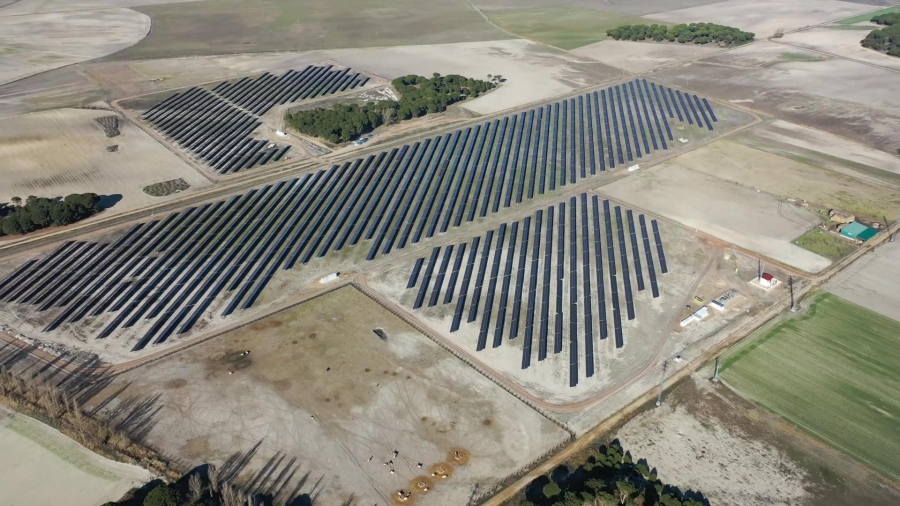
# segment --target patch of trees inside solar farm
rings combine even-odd
[[[543,476],[535,480],[526,488],[525,499],[519,506],[602,506],[625,505],[660,506],[708,506],[709,502],[699,491],[683,491],[658,479],[656,471],[643,458],[635,462],[629,452],[625,451],[617,439],[607,445],[601,446],[587,458],[586,462],[573,471],[564,466],[557,467],[549,476]]]
[[[891,56],[900,57],[900,13],[890,13],[874,16],[871,21],[877,24],[886,26],[886,28],[875,30],[869,33],[867,37],[861,41],[862,46],[882,52],[886,53]]]
[[[669,27],[664,25],[654,24],[623,25],[609,30],[605,33],[611,38],[617,40],[643,41],[648,39],[658,42],[670,42],[703,44],[714,43],[725,46],[742,44],[753,40],[756,34],[731,27],[710,23],[693,23],[689,24],[680,24]]]
[[[28,196],[23,206],[20,197],[13,197],[12,206],[6,205],[0,208],[0,236],[24,234],[52,226],[61,226],[77,222],[93,215],[101,210],[100,197],[92,192],[81,194],[70,194],[63,199]]]
[[[444,112],[450,105],[470,98],[474,98],[495,87],[495,83],[454,75],[442,76],[436,72],[432,78],[414,75],[403,76],[392,81],[392,86],[400,93],[400,99],[371,102],[361,106],[356,104],[335,104],[331,109],[317,108],[288,114],[286,118],[287,125],[305,134],[321,138],[336,144],[356,139],[382,125],[423,116],[430,113]]]

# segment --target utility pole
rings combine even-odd
[[[665,380],[668,361],[663,361],[663,367],[662,376],[658,388],[658,394],[655,406],[660,408],[663,389],[664,382]]]
[[[796,312],[797,309],[795,305],[794,292],[792,276],[789,275],[789,276],[790,298],[791,302],[790,308],[791,312]]]
[[[716,357],[715,366],[715,370],[714,375],[712,379],[713,382],[718,382],[719,380],[718,376],[719,374],[719,357]]]

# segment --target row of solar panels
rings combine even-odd
[[[348,69],[336,70],[331,66],[316,66],[312,65],[300,71],[290,70],[279,77],[268,73],[255,78],[244,78],[234,82],[221,82],[211,90],[195,87],[169,97],[147,110],[141,117],[169,139],[217,172],[224,174],[234,173],[280,160],[291,146],[269,147],[270,141],[251,138],[252,134],[263,122],[258,118],[276,105],[295,102],[344,91],[365,85],[369,79]]]
[[[584,193],[510,224],[505,223],[469,241],[433,249],[427,259],[423,257],[414,261],[406,287],[416,292],[411,308],[419,310],[456,303],[449,330],[455,334],[464,323],[479,326],[476,351],[485,349],[490,338],[493,349],[501,346],[505,339],[516,339],[523,329],[522,369],[530,368],[536,336],[538,361],[546,360],[551,339],[554,354],[562,353],[568,334],[569,377],[571,386],[577,386],[579,376],[579,327],[584,331],[584,375],[589,378],[595,374],[594,339],[596,329],[601,340],[607,339],[611,327],[616,349],[625,346],[620,305],[624,301],[627,321],[636,319],[631,280],[636,280],[638,292],[646,290],[643,266],[647,267],[653,299],[660,296],[656,275],[657,269],[644,215],[639,215],[636,226],[633,210],[611,209],[608,201],[602,201],[602,212],[598,197]],[[659,272],[667,273],[662,242],[656,221],[652,220]],[[620,285],[624,290],[624,299],[619,294]],[[597,321],[593,318],[596,300]],[[626,243],[626,234],[633,239]],[[641,233],[642,244],[636,240]]]
[[[59,309],[47,331],[112,312],[116,316],[97,334],[103,338],[147,320],[157,319],[134,348],[165,341],[170,335],[190,331],[218,297],[230,298],[223,315],[251,306],[279,268],[290,268],[367,241],[369,260],[462,225],[595,173],[598,166],[590,164],[612,151],[601,139],[610,132],[600,125],[600,115],[566,115],[581,118],[563,143],[560,111],[574,111],[579,99],[537,108],[369,156],[217,202],[170,215],[161,220],[135,225],[128,238],[110,244],[66,243],[51,256],[25,264],[21,270],[0,282],[0,286],[54,279],[58,282],[42,285],[43,297],[3,291],[0,300],[35,305],[41,310]],[[593,93],[582,96],[584,104],[594,104]],[[168,117],[163,107],[153,113]]]

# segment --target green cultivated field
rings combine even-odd
[[[592,9],[573,7],[550,7],[544,8],[485,11],[486,15],[495,23],[504,29],[521,37],[563,49],[569,50],[607,39],[606,30],[627,24],[669,24],[626,14],[605,12]]]
[[[325,49],[430,44],[506,39],[511,37],[492,26],[464,0],[207,0],[194,2],[151,5],[135,8],[151,17],[153,30],[141,42],[110,57],[114,59],[147,58],[269,51],[299,51]]]
[[[875,16],[895,12],[900,12],[900,6],[893,6],[878,11],[860,15],[838,21],[838,25],[849,25],[862,22],[869,21]]]
[[[837,261],[853,252],[857,249],[854,243],[848,240],[826,232],[818,228],[814,228],[794,241],[795,244],[814,253],[821,255],[834,261]]]
[[[900,478],[900,350],[900,323],[830,294],[821,294],[814,299],[808,312],[800,317],[784,321],[768,329],[725,359],[721,374],[729,385],[746,394],[801,428],[840,449],[894,480]]]

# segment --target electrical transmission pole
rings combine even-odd
[[[719,357],[716,357],[715,366],[715,370],[714,375],[712,379],[713,382],[718,382],[719,380],[718,376],[719,374]]]
[[[661,400],[663,391],[663,387],[666,375],[667,365],[668,365],[668,361],[663,362],[663,367],[662,376],[658,388],[658,394],[656,402],[656,407],[659,407],[661,404]]]

